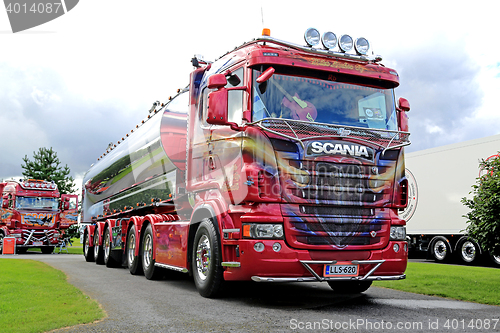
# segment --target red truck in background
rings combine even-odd
[[[367,56],[369,45],[365,38],[352,39],[348,34],[338,38],[331,32],[321,35],[313,28],[305,33],[307,46],[302,46],[272,38],[268,33],[229,52],[213,63],[194,57],[189,86],[164,103],[155,103],[146,119],[103,154],[84,176],[81,223],[86,224],[83,234],[85,259],[99,264],[127,266],[132,274],[143,274],[150,280],[171,270],[192,274],[201,296],[214,297],[223,289],[224,281],[251,280],[258,282],[325,281],[336,291],[356,293],[366,291],[374,280],[404,280],[407,261],[405,221],[398,217],[398,211],[407,205],[407,181],[405,176],[404,147],[409,144],[408,120],[409,103],[401,97],[396,104],[394,89],[400,84],[397,72],[382,65],[380,57]],[[323,48],[316,45],[321,39]]]
[[[40,248],[44,254],[52,253],[59,241],[60,231],[68,228],[72,225],[77,223],[78,213],[78,195],[60,194],[55,183],[41,180],[31,180],[10,181],[0,182],[0,193],[2,197],[0,212],[0,254],[3,249],[3,238],[8,237],[16,237],[16,253],[25,253],[28,248]]]

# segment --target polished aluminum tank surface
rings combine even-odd
[[[83,181],[84,194],[83,201],[83,222],[90,222],[93,217],[132,207],[145,203],[150,203],[151,199],[165,200],[175,195],[178,183],[184,183],[184,173],[186,161],[186,143],[188,100],[188,93],[181,93],[158,112],[152,116],[93,166],[86,174]]]

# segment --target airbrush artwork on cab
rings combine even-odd
[[[164,269],[191,273],[201,296],[212,297],[222,290],[223,282],[231,280],[252,280],[258,282],[327,281],[334,290],[361,292],[367,289],[373,280],[403,280],[407,261],[405,222],[396,213],[407,203],[407,182],[404,172],[404,146],[409,145],[408,120],[409,103],[403,98],[396,100],[394,89],[399,85],[399,76],[395,71],[380,64],[381,56],[367,56],[369,45],[367,39],[343,35],[339,39],[331,32],[321,35],[314,29],[307,29],[306,47],[275,39],[267,34],[237,48],[211,63],[195,56],[189,85],[163,103],[155,102],[144,120],[102,154],[84,177],[82,221],[88,225],[84,232],[84,253],[86,260],[110,266],[125,262],[132,274],[144,273],[147,279],[154,279]],[[324,49],[315,46],[322,39]]]

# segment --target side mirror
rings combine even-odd
[[[260,84],[270,79],[274,73],[275,71],[276,70],[272,67],[270,67],[262,73],[256,80],[256,82]]]
[[[410,111],[410,105],[407,99],[401,97],[398,101],[398,108],[403,111],[406,112]]]
[[[207,119],[207,123],[214,125],[228,125],[228,92],[226,88],[221,88],[217,91],[211,92],[208,97],[209,101],[208,100]]]
[[[227,80],[225,75],[223,74],[215,74],[211,76],[210,76],[208,80],[208,85],[206,86],[210,89],[220,89],[227,85]]]

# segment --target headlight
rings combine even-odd
[[[342,35],[339,40],[339,48],[340,48],[342,52],[347,52],[351,50],[353,46],[353,38],[348,35]]]
[[[254,238],[259,239],[263,238],[268,239],[282,239],[284,234],[283,229],[283,224],[268,224],[253,223],[249,224],[243,224],[242,228],[243,230],[243,238]]]
[[[402,226],[391,226],[390,231],[390,239],[393,240],[406,240],[406,227]]]
[[[320,34],[318,30],[313,28],[308,28],[305,33],[304,36],[306,42],[308,46],[312,46],[317,45],[320,41]]]
[[[361,55],[365,55],[368,53],[369,47],[369,43],[367,39],[362,37],[358,38],[357,38],[354,45],[355,47],[356,52]]]
[[[332,32],[326,32],[322,34],[321,41],[325,49],[332,49],[336,47],[337,43],[337,39],[336,35]]]

